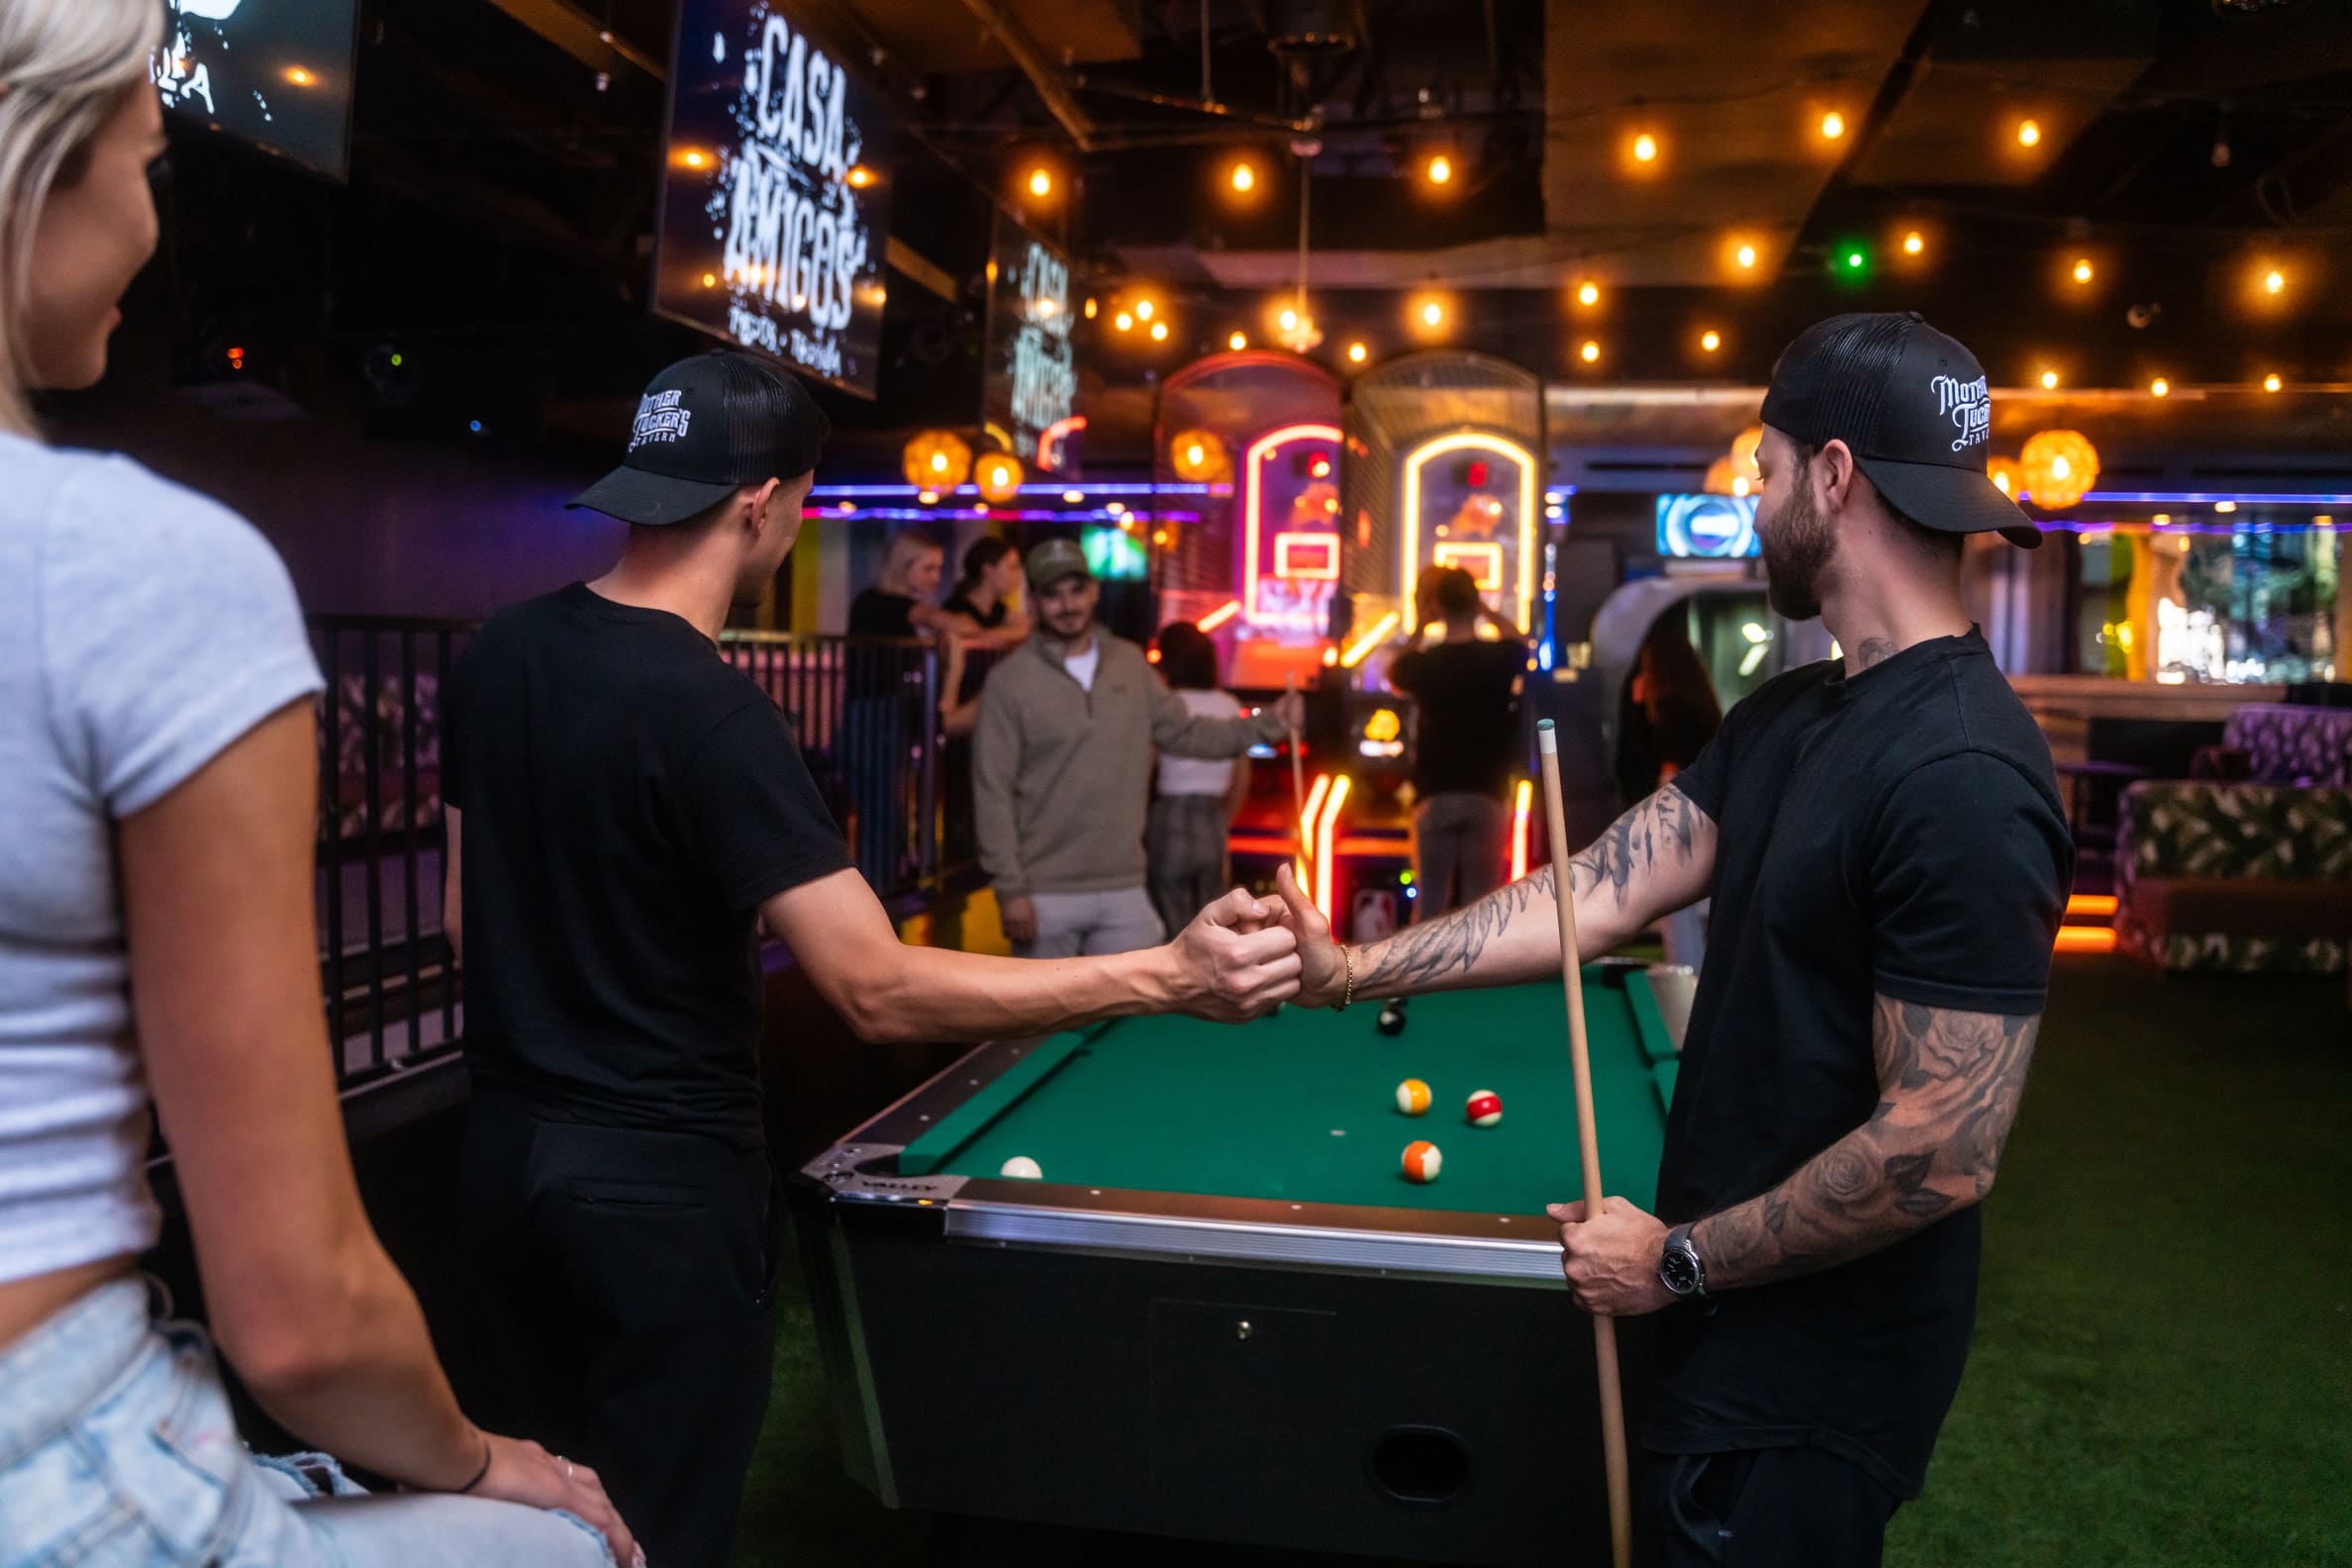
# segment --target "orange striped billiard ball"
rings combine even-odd
[[[1406,1146],[1402,1159],[1404,1173],[1408,1179],[1417,1183],[1426,1183],[1436,1179],[1441,1169],[1442,1155],[1435,1145],[1424,1140],[1418,1140]]]

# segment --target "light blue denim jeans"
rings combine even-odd
[[[476,1498],[445,1495],[368,1495],[322,1456],[257,1461],[240,1441],[205,1333],[191,1324],[154,1321],[146,1283],[125,1279],[94,1290],[0,1354],[0,1568],[418,1568],[425,1564],[611,1568],[602,1537],[573,1517]]]

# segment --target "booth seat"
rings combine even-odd
[[[2121,795],[2116,855],[2116,936],[2123,950],[2167,970],[2335,973],[2352,964],[2352,789],[2292,787],[2245,782],[2149,781],[2132,784]]]
[[[2263,703],[2243,705],[2234,711],[2224,726],[2224,746],[2245,754],[2248,777],[2259,782],[2342,788],[2352,785],[2352,709]]]

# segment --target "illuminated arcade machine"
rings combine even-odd
[[[1281,690],[1286,677],[1308,686],[1321,674],[1341,577],[1339,387],[1322,367],[1284,352],[1243,350],[1205,357],[1171,374],[1160,385],[1155,413],[1155,483],[1208,485],[1195,522],[1163,527],[1157,568],[1163,620],[1193,620],[1219,637],[1228,685],[1245,690]]]
[[[1351,382],[1341,424],[1344,435],[1338,496],[1339,579],[1331,609],[1330,669],[1316,705],[1307,753],[1327,763],[1313,770],[1306,816],[1307,856],[1315,900],[1351,940],[1377,936],[1407,921],[1412,903],[1410,762],[1413,709],[1386,688],[1385,670],[1401,639],[1417,630],[1412,586],[1428,564],[1458,565],[1471,573],[1489,607],[1542,641],[1544,528],[1540,379],[1520,367],[1482,355],[1439,351],[1409,354],[1371,369]],[[1524,872],[1533,795],[1523,782],[1517,793],[1511,870]]]

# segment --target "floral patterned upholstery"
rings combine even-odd
[[[2352,789],[2154,780],[2129,786],[2121,798],[2116,853],[2117,936],[2122,948],[2168,969],[2336,972],[2352,955]]]
[[[2224,727],[2224,745],[2247,753],[2254,781],[2341,788],[2352,785],[2352,709],[2250,703],[2235,710]]]

